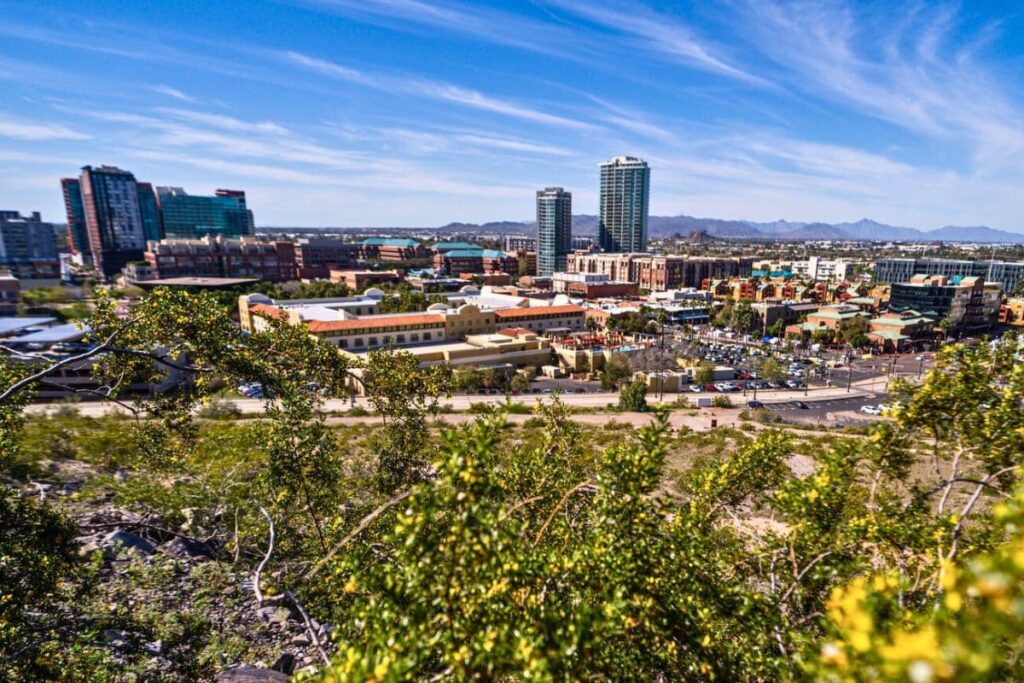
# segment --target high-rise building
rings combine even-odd
[[[22,216],[18,211],[0,211],[0,265],[10,269],[14,276],[21,279],[46,279],[59,277],[59,260],[56,245],[53,224],[42,221],[39,212],[34,212],[28,216]]]
[[[69,247],[72,253],[81,256],[83,260],[90,261],[91,250],[88,238],[88,230],[86,224],[85,210],[79,180],[78,178],[62,178],[61,183],[64,199],[67,218],[67,238]]]
[[[159,240],[163,238],[162,222],[157,199],[153,186],[147,182],[138,182],[137,190],[144,237],[146,242]]]
[[[117,167],[103,166],[96,168],[84,166],[79,180],[93,265],[106,277],[113,277],[130,261],[141,260],[146,242],[142,212],[140,208],[138,184],[133,174]]]
[[[537,276],[548,276],[565,270],[567,255],[571,250],[572,194],[559,187],[550,187],[536,192],[537,204]]]
[[[600,165],[600,200],[599,239],[600,247],[606,252],[644,252],[647,239],[650,169],[646,162],[633,157],[618,156]]]
[[[157,187],[156,194],[164,235],[169,238],[191,239],[206,236],[238,237],[255,233],[252,213],[247,208],[244,191],[217,189],[214,196],[189,195],[181,187]]]

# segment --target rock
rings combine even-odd
[[[285,682],[289,680],[290,676],[282,672],[247,666],[242,666],[237,668],[227,670],[217,675],[215,680],[219,683],[272,683]]]
[[[292,618],[292,613],[288,608],[279,606],[268,606],[257,609],[257,615],[268,623],[272,623],[282,625],[286,624],[288,620]]]
[[[309,637],[304,633],[294,636],[291,640],[291,644],[300,647],[304,647],[310,645],[311,641]]]
[[[180,558],[195,558],[210,559],[210,554],[208,548],[200,542],[175,536],[172,540],[161,545],[160,550],[169,555]]]
[[[126,631],[114,629],[107,629],[103,632],[107,640],[108,644],[117,649],[125,648],[128,644],[129,637]]]
[[[296,660],[295,656],[289,653],[282,654],[271,668],[271,670],[283,673],[289,675],[293,673]]]
[[[153,642],[147,643],[143,646],[143,650],[148,654],[155,655],[160,655],[162,652],[162,640],[158,640]]]
[[[119,544],[130,551],[143,555],[150,555],[155,551],[155,546],[148,540],[120,529],[116,529],[105,536],[99,541],[99,546],[106,550],[114,550]]]
[[[119,468],[114,473],[113,477],[116,482],[121,483],[127,480],[129,475],[128,469],[123,468]]]

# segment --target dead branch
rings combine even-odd
[[[329,560],[349,542],[357,536],[376,519],[387,510],[401,502],[407,498],[414,492],[410,489],[393,497],[363,518],[354,530],[347,535],[340,541],[308,572],[303,576],[303,581],[307,581],[317,574]]]

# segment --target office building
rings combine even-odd
[[[56,244],[53,225],[42,221],[38,211],[24,217],[18,211],[0,211],[0,266],[9,270],[14,277],[21,279],[54,279],[59,277],[60,265]]]
[[[1000,282],[987,282],[981,277],[950,278],[945,276],[917,274],[908,283],[892,283],[888,307],[889,311],[899,313],[911,311],[936,321],[948,320],[949,329],[957,333],[974,331],[988,328],[997,321],[1003,292]]]
[[[254,221],[252,213],[247,207],[244,191],[218,189],[213,196],[190,195],[179,187],[157,187],[156,194],[164,235],[169,238],[191,239],[210,236],[239,237],[254,234]]]
[[[896,283],[907,283],[916,275],[930,275],[943,276],[954,280],[969,277],[979,277],[988,282],[999,282],[1006,293],[1012,293],[1024,288],[1024,262],[1007,262],[995,260],[967,260],[932,258],[887,258],[876,260],[874,277],[877,282]]]
[[[302,238],[296,241],[295,246],[296,265],[299,279],[325,279],[331,276],[331,270],[351,268],[357,264],[359,258],[360,248],[358,244],[346,242],[336,238],[324,237],[320,238]]]
[[[464,273],[476,274],[507,273],[511,275],[517,274],[518,268],[518,261],[516,257],[499,250],[475,248],[476,249],[454,249],[435,252],[433,264],[436,272],[452,277],[456,277]]]
[[[542,276],[550,276],[556,271],[560,272],[565,270],[566,258],[571,249],[572,195],[560,187],[550,187],[536,193],[537,207],[537,275]]]
[[[599,244],[604,252],[643,252],[646,248],[647,239],[650,169],[645,161],[633,157],[618,156],[600,165],[600,195]]]
[[[157,195],[151,183],[139,182],[137,188],[140,213],[144,237],[146,242],[163,239],[164,233]]]
[[[360,258],[367,261],[400,262],[424,258],[430,254],[417,240],[401,238],[387,238],[371,237],[363,240],[360,244]]]
[[[78,178],[61,178],[61,184],[67,219],[67,239],[69,248],[73,254],[86,263],[91,263],[91,248],[89,243],[85,212],[80,183]]]
[[[95,168],[85,165],[79,178],[79,183],[85,215],[88,238],[93,265],[105,278],[115,276],[129,261],[141,260],[146,244],[142,211],[140,207],[138,183],[130,172],[111,166],[102,166]]]

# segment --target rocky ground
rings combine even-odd
[[[25,485],[22,492],[56,504],[75,519],[80,528],[80,553],[92,561],[94,588],[70,616],[78,620],[82,631],[89,634],[89,658],[100,660],[105,669],[117,672],[117,681],[183,681],[206,680],[244,682],[288,680],[295,671],[322,663],[321,649],[330,649],[330,628],[304,616],[285,596],[271,597],[260,607],[254,594],[251,574],[238,571],[228,552],[212,539],[192,538],[187,523],[174,528],[158,516],[116,506],[101,498],[75,495],[92,474],[88,466],[73,461],[47,462],[48,474]]]

